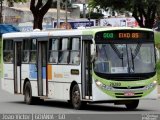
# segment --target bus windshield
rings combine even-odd
[[[109,74],[129,74],[127,73],[133,74],[146,73],[150,73],[155,72],[155,57],[154,44],[152,43],[141,43],[137,44],[138,43],[134,44],[97,44],[96,47],[97,47],[96,56],[94,63],[94,71],[98,73]]]

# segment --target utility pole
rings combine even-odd
[[[3,0],[0,0],[0,22],[2,25],[3,21],[2,17],[3,5],[2,7],[3,3]]]
[[[68,10],[67,8],[68,6],[68,2],[67,4],[68,0],[66,0],[65,3],[65,8],[66,20],[65,19],[66,25],[66,30],[67,28],[68,17],[68,13],[67,15],[68,11],[67,13]]]
[[[83,6],[83,18],[86,18],[86,5],[84,1]]]
[[[89,27],[91,27],[91,21],[90,23],[91,19],[90,21],[91,18],[90,13],[91,15],[91,11],[89,6],[89,13],[88,11],[89,16],[88,17],[89,23]]]
[[[60,28],[60,0],[57,0],[57,28]]]

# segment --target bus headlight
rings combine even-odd
[[[153,81],[153,82],[146,86],[145,89],[147,90],[156,86],[157,85],[157,81]]]
[[[102,86],[103,85],[100,81],[96,80],[97,87],[98,86]]]
[[[95,82],[97,86],[103,89],[108,90],[113,90],[113,87],[109,86],[108,86],[97,80]]]

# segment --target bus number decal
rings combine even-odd
[[[116,83],[111,82],[110,85],[110,86],[114,87],[118,87],[122,85],[121,84],[120,82],[116,82]]]

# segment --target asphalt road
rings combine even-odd
[[[26,105],[23,100],[23,95],[13,95],[7,92],[0,89],[0,113],[52,113],[57,114],[61,113],[72,114],[121,114],[125,113],[130,114],[156,113],[160,113],[160,99],[156,100],[141,100],[137,109],[133,111],[130,111],[126,109],[124,105],[105,104],[90,104],[85,107],[84,110],[74,110],[71,105],[70,106],[67,102],[53,101],[46,100],[43,104],[31,105]]]
[[[0,114],[11,114],[9,113],[18,114],[45,114],[65,114],[69,115],[70,114],[75,115],[75,118],[72,120],[85,120],[86,117],[86,120],[90,119],[88,117],[90,116],[92,120],[99,118],[99,114],[101,117],[97,120],[102,120],[103,117],[106,120],[106,116],[107,118],[109,117],[113,120],[122,120],[129,118],[129,120],[137,120],[133,118],[136,114],[140,115],[138,120],[142,120],[143,113],[144,114],[160,114],[160,104],[160,99],[156,100],[144,100],[140,101],[138,108],[136,110],[132,110],[132,111],[126,109],[124,105],[120,105],[108,104],[90,104],[86,106],[83,110],[74,110],[71,105],[70,106],[67,102],[53,101],[46,100],[43,104],[31,105],[26,105],[23,100],[25,98],[21,95],[13,95],[7,92],[0,89]],[[160,119],[160,115],[159,115],[158,119],[155,120],[159,120]],[[80,117],[77,117],[77,115],[80,115]],[[120,116],[117,116],[117,114],[119,115],[120,113]],[[112,118],[115,117],[115,119]]]

